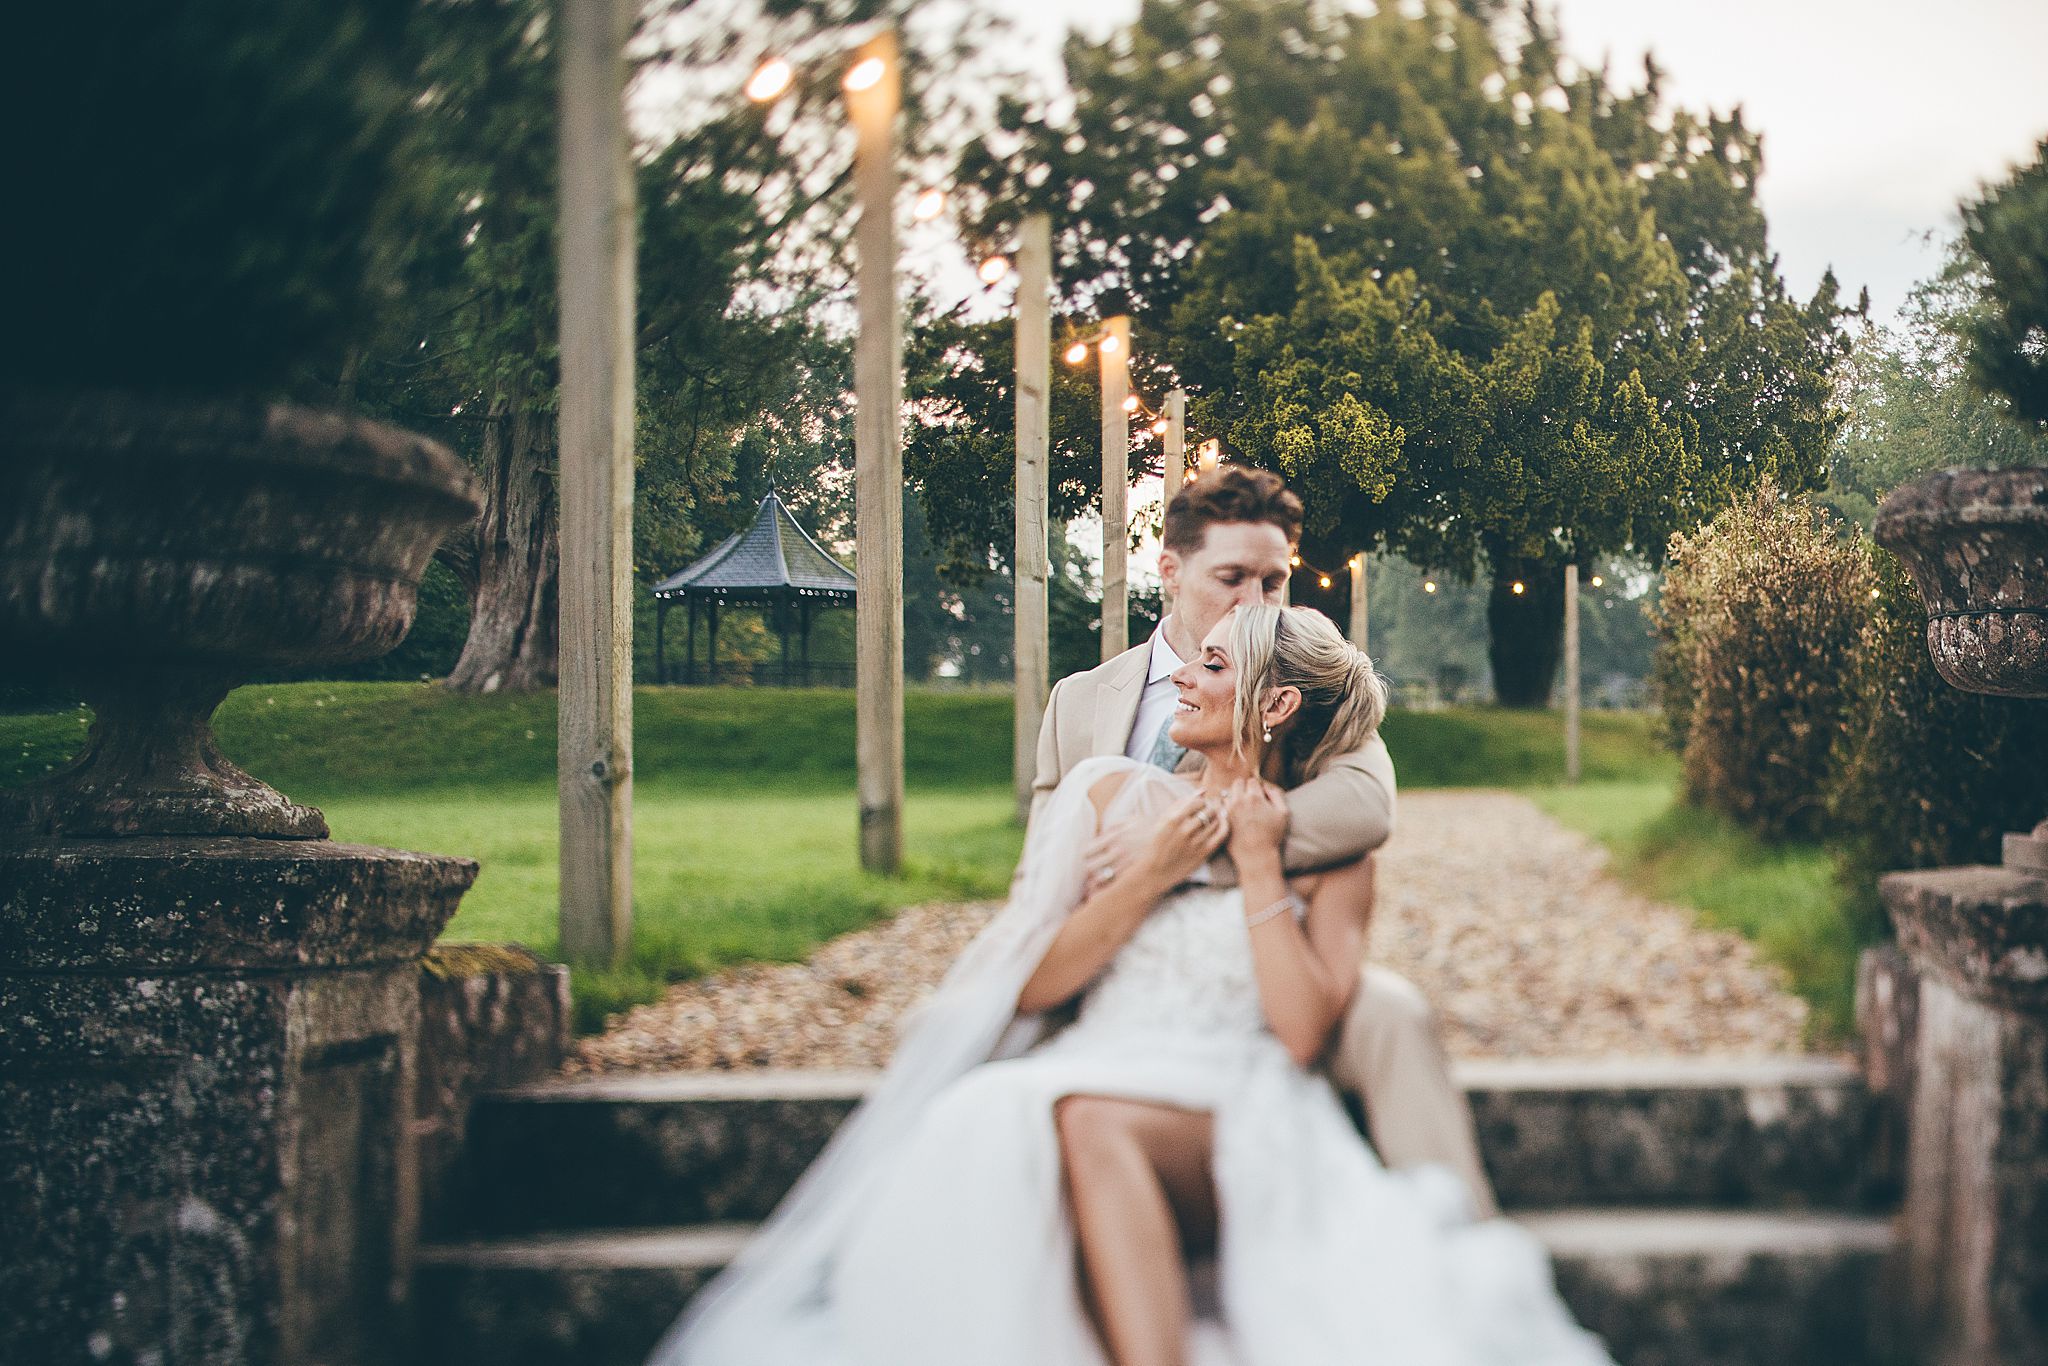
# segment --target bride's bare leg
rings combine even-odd
[[[1210,1159],[1214,1131],[1210,1114],[1107,1097],[1077,1095],[1061,1099],[1055,1113],[1089,1301],[1115,1366],[1184,1366],[1190,1306],[1182,1255],[1184,1245],[1202,1249],[1215,1241],[1216,1211]]]

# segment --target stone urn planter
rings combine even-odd
[[[77,689],[97,713],[83,754],[58,774],[0,795],[0,1169],[13,1236],[0,1249],[0,1361],[367,1365],[405,1359],[410,1258],[420,1214],[414,1109],[421,959],[478,872],[471,860],[331,842],[319,811],[292,802],[220,756],[209,723],[217,703],[251,673],[341,663],[389,651],[412,624],[418,579],[441,536],[478,511],[472,476],[447,449],[380,423],[259,401],[192,402],[18,388],[0,394],[0,656]]]
[[[209,719],[228,691],[255,673],[343,663],[383,655],[411,628],[419,578],[443,535],[479,511],[475,480],[459,459],[435,443],[374,421],[264,402],[177,403],[113,393],[61,395],[19,391],[0,397],[0,651],[28,671],[69,684],[90,702],[96,716],[84,751],[71,765],[33,786],[0,794],[0,836],[240,835],[318,839],[328,833],[319,811],[292,802],[221,757]]]
[[[2048,820],[2028,832],[2005,835],[2003,866],[1947,868],[1888,874],[1879,885],[1899,941],[1920,981],[1908,1132],[1905,1226],[1908,1284],[1919,1358],[1936,1366],[1997,1366],[2048,1360]],[[1940,472],[1894,492],[1879,511],[1875,536],[1905,561],[1926,603],[1930,654],[1943,678],[1963,690],[2022,698],[2048,698],[2048,469]]]
[[[2015,697],[2048,697],[2048,469],[1952,470],[1934,474],[1894,492],[1882,505],[1875,528],[1876,539],[1898,554],[1913,576],[1928,611],[1927,640],[1932,659],[1943,678],[1963,691]],[[2048,877],[2048,820],[2029,833],[2006,836],[2005,865]]]

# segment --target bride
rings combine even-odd
[[[654,1355],[667,1366],[1608,1366],[1609,1358],[1556,1299],[1543,1249],[1511,1222],[1470,1218],[1462,1185],[1442,1168],[1387,1171],[1361,1139],[1328,1083],[1313,1071],[1358,979],[1369,903],[1362,864],[1286,881],[1278,855],[1287,815],[1279,793],[1370,738],[1384,711],[1384,684],[1327,619],[1309,609],[1243,605],[1224,618],[1172,679],[1180,697],[1170,735],[1201,761],[1186,777],[1114,756],[1075,767],[1034,822],[1008,900],[912,1022],[884,1078],[742,1255],[696,1302]],[[1105,833],[1134,855],[1093,886],[1084,885],[1083,850]],[[1206,861],[1221,849],[1236,863],[1237,887],[1207,885]]]

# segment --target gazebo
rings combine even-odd
[[[666,683],[665,620],[668,610],[679,600],[687,605],[689,622],[683,683],[697,682],[695,643],[700,603],[708,620],[707,681],[717,682],[716,644],[721,607],[754,607],[766,609],[782,643],[780,685],[791,686],[790,613],[793,605],[800,647],[796,673],[803,686],[813,682],[809,651],[813,608],[855,603],[857,578],[805,532],[772,489],[762,500],[749,529],[726,539],[701,559],[655,585],[657,682]]]

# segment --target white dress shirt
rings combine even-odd
[[[1177,699],[1177,691],[1169,676],[1184,663],[1168,642],[1164,619],[1152,634],[1147,677],[1125,751],[1126,757],[1149,763],[1161,728],[1170,722]]]

